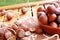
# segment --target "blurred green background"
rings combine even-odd
[[[15,4],[26,3],[28,1],[26,0],[0,0],[0,6],[5,6]],[[29,2],[33,2],[40,1],[42,0],[29,0]]]

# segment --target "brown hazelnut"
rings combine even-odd
[[[55,21],[56,20],[57,16],[56,14],[48,14],[49,22]]]
[[[53,5],[49,5],[47,8],[47,13],[55,13],[55,11],[56,7]]]
[[[60,23],[60,14],[57,19],[58,23]]]
[[[56,22],[51,22],[50,25],[51,26],[55,28],[59,27],[58,26]]]

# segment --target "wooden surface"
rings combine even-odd
[[[18,4],[12,5],[1,7],[0,8],[1,9],[12,9],[25,7],[33,6],[40,5],[48,3],[52,3],[57,1],[59,0],[51,0],[49,1],[45,0],[47,1],[43,1],[35,2],[28,3]]]

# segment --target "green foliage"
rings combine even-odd
[[[26,3],[28,1],[26,0],[0,0],[0,6],[5,6],[15,4]],[[32,2],[39,1],[41,0],[29,0],[29,2]]]

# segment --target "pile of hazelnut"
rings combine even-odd
[[[52,4],[47,6],[47,8],[39,7],[37,10],[37,17],[40,23],[44,25],[48,25],[55,28],[60,27],[60,8],[58,3],[54,3]]]
[[[3,21],[0,27],[0,40],[21,40],[22,38],[27,37],[33,34],[32,33],[41,33],[43,31],[40,29],[38,22],[37,22],[37,18],[35,17],[35,18],[34,17],[31,17],[31,18],[25,18],[23,21],[23,22],[20,19],[18,19],[15,21],[8,24],[6,23],[6,21],[8,22],[9,21],[12,20],[14,18],[14,15],[13,13],[12,10],[3,10],[3,9],[0,9],[0,18],[2,15],[4,18],[3,18]],[[22,8],[21,11],[24,15],[27,11],[26,8]],[[19,16],[19,14],[18,15]],[[5,20],[7,20],[5,21]]]
[[[2,23],[1,27],[0,27],[0,40],[21,40],[21,38],[23,38],[30,35],[33,35],[31,33],[42,33],[42,31],[37,21],[36,20],[38,18],[39,23],[43,24],[43,25],[49,25],[49,26],[52,26],[52,27],[57,28],[57,27],[60,27],[60,8],[58,3],[54,3],[54,4],[48,6],[47,8],[40,7],[37,9],[37,18],[36,17],[35,18],[32,17],[32,18],[29,18],[25,20],[25,18],[23,23],[19,19],[12,23],[9,24],[6,24],[5,22]],[[0,16],[3,16],[6,17],[6,19],[7,21],[10,21],[11,19],[13,19],[14,16],[13,13],[11,11],[7,11],[2,9],[0,10]],[[22,8],[21,11],[24,14],[27,12],[26,8]],[[19,14],[18,14],[19,15]],[[4,20],[3,21],[4,21]]]

